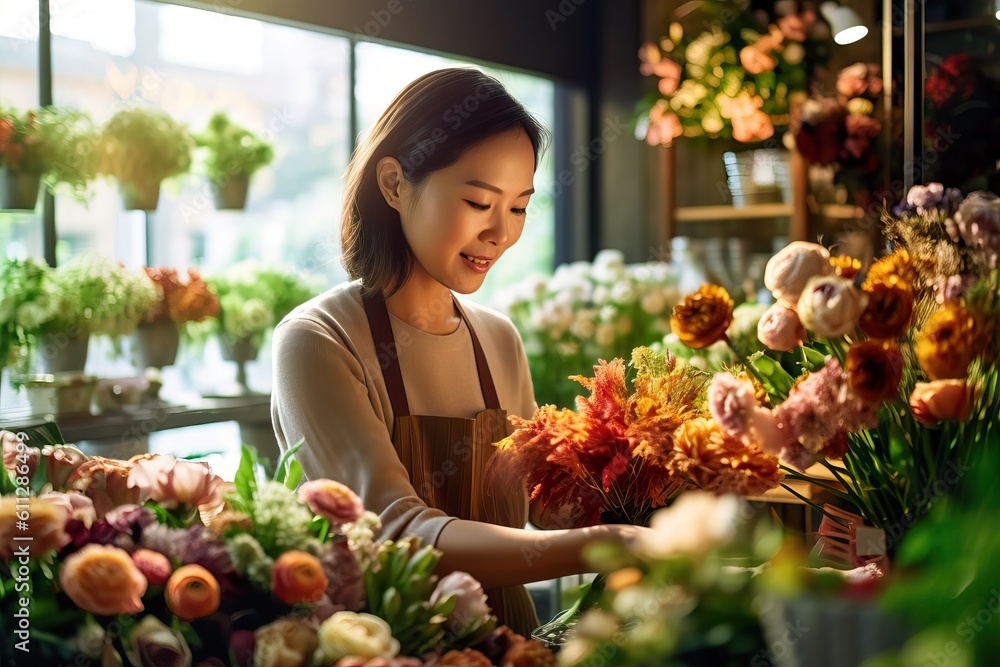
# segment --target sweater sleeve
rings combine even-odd
[[[418,536],[425,544],[435,544],[443,527],[454,518],[424,504],[410,483],[408,473],[396,454],[387,428],[369,393],[363,364],[335,334],[317,322],[304,318],[285,321],[275,329],[273,342],[274,376],[271,412],[278,443],[283,451],[303,441],[296,455],[307,479],[328,478],[345,484],[359,495],[365,508],[379,515],[382,525],[381,539],[397,539],[410,535]]]

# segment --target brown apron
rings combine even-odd
[[[384,299],[365,297],[363,301],[376,349],[388,352],[388,363],[382,370],[393,412],[392,442],[398,456],[408,471],[411,483],[419,496],[426,504],[457,518],[523,529],[527,519],[526,494],[524,488],[485,489],[484,473],[488,459],[495,451],[493,444],[511,434],[506,411],[501,408],[486,358],[475,332],[458,301],[453,299],[471,337],[485,408],[472,419],[410,414],[389,316]],[[490,605],[499,622],[526,637],[540,624],[533,603],[524,586],[486,589]]]

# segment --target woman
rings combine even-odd
[[[525,636],[539,623],[523,584],[586,571],[579,556],[582,545],[594,539],[632,539],[639,529],[624,525],[542,531],[525,530],[528,506],[524,489],[487,489],[482,475],[493,444],[510,433],[507,413],[530,417],[536,408],[524,350],[516,330],[506,317],[470,302],[459,303],[453,293],[469,294],[480,287],[488,271],[520,237],[533,188],[532,180],[547,133],[496,80],[472,69],[445,69],[420,77],[398,94],[358,148],[347,171],[342,224],[342,261],[353,281],[330,290],[293,311],[274,331],[273,423],[282,450],[304,438],[298,457],[308,478],[328,477],[346,484],[359,494],[366,508],[380,514],[383,540],[415,535],[443,551],[438,573],[465,570],[482,582],[499,620]]]

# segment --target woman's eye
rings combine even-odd
[[[516,215],[519,216],[525,216],[526,214],[526,208],[514,208],[510,210]]]
[[[488,205],[479,204],[475,202],[469,200],[465,200],[471,207],[475,209],[480,211],[484,211],[489,210],[490,206]]]

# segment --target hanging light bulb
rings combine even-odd
[[[864,24],[859,15],[851,8],[840,5],[836,2],[831,1],[820,4],[820,11],[830,25],[836,43],[842,45],[854,43],[867,35],[869,29]]]

